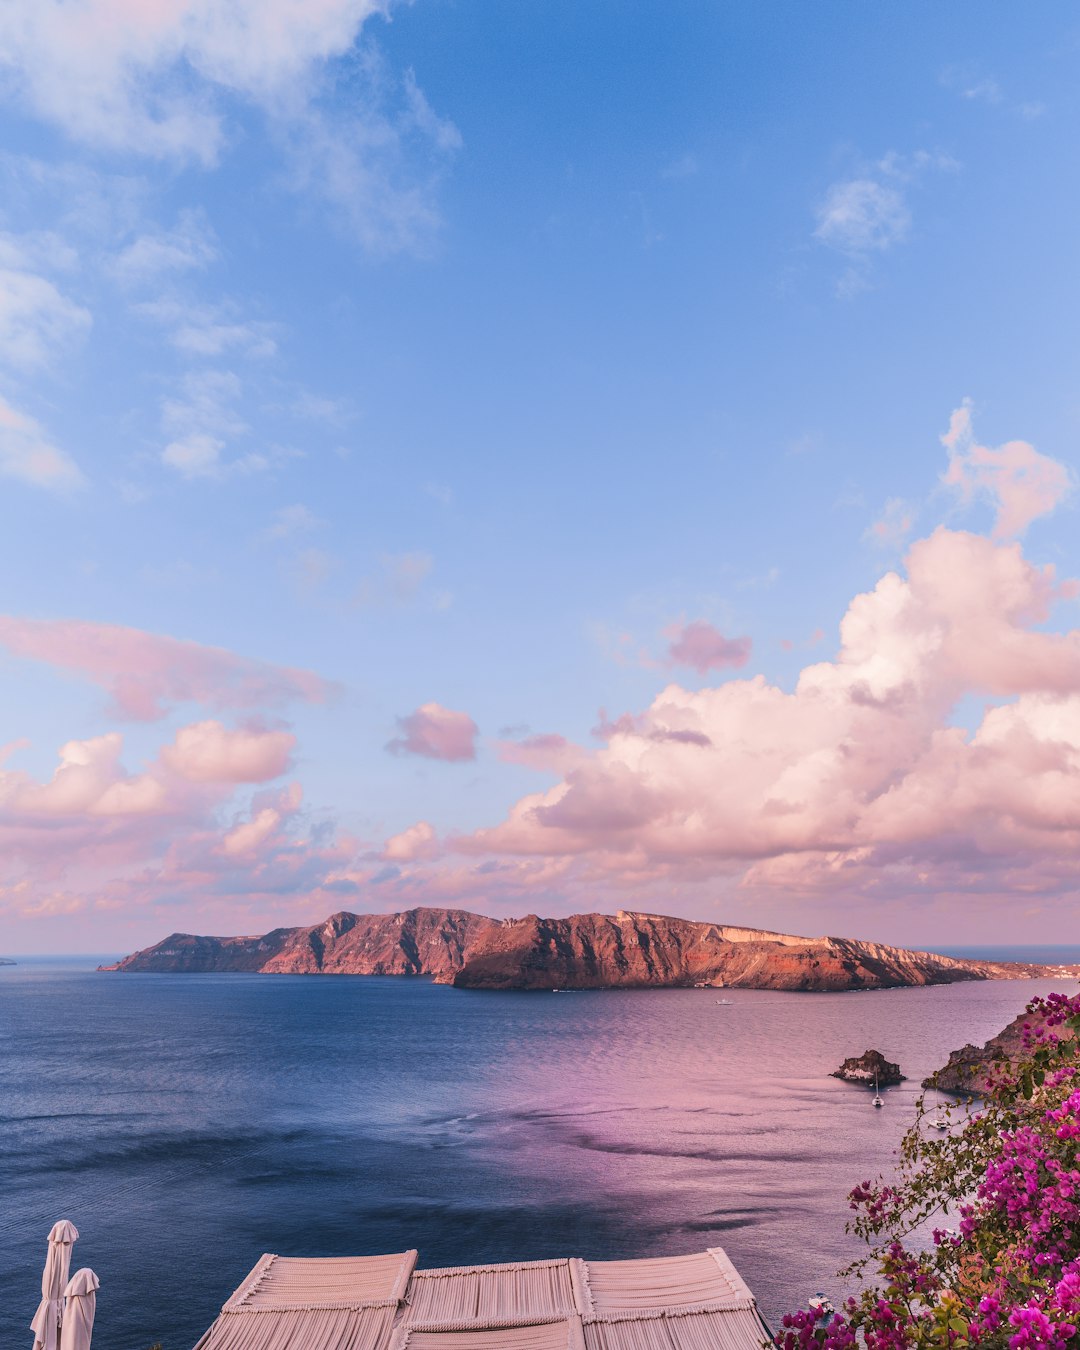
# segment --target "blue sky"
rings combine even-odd
[[[1,19],[0,461],[4,719],[0,817],[10,851],[0,890],[12,950],[128,948],[178,928],[224,932],[318,919],[333,908],[393,909],[428,899],[503,913],[625,907],[911,942],[1076,937],[1072,820],[1029,822],[995,796],[942,836],[899,839],[861,817],[920,762],[936,726],[977,734],[987,706],[1054,696],[1070,728],[1080,717],[1058,676],[952,684],[885,777],[857,786],[859,825],[750,846],[670,842],[712,780],[657,762],[648,783],[679,779],[660,842],[635,810],[616,840],[595,819],[548,843],[496,828],[533,794],[579,790],[617,802],[600,716],[642,718],[671,681],[690,693],[758,677],[790,696],[805,666],[837,659],[843,614],[937,528],[978,535],[1066,578],[1080,572],[1070,479],[1077,462],[1076,74],[1080,27],[1067,7],[935,6],[479,3],[239,0],[226,11],[207,0],[16,0]],[[328,683],[318,695],[226,696],[172,689],[151,721],[106,691],[161,667],[153,637],[181,639],[268,667],[303,668]],[[941,483],[950,459],[940,438],[966,398],[983,448],[1021,440],[1065,476],[1018,530],[998,530],[1015,478]],[[89,786],[72,796],[55,777],[60,746],[115,735]],[[670,653],[691,624],[749,643],[749,659],[680,663]],[[215,725],[217,768],[161,767],[181,727]],[[221,870],[221,841],[266,811],[266,853]],[[1064,592],[1052,610],[1017,622],[1071,643],[1076,601]],[[511,745],[537,736],[562,737],[574,753],[523,764]],[[707,729],[711,772],[728,784],[745,756]],[[236,769],[227,737],[278,735],[262,761]],[[812,855],[840,869],[831,885],[803,870],[750,876]],[[1021,830],[1004,860],[982,835],[1003,820]],[[1079,757],[1049,793],[1077,802]],[[99,796],[122,784],[147,793],[136,809]],[[805,788],[783,808],[821,825]],[[386,845],[423,820],[424,845]],[[628,722],[616,739],[639,772]]]

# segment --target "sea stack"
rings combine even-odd
[[[845,1059],[841,1066],[830,1075],[844,1081],[857,1083],[869,1086],[894,1086],[906,1080],[901,1071],[899,1064],[887,1061],[877,1049],[867,1049],[861,1056]]]

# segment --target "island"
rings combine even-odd
[[[968,980],[1027,978],[1048,973],[1039,965],[966,960],[839,937],[813,938],[631,911],[608,915],[591,913],[562,918],[497,919],[457,909],[419,907],[392,914],[336,913],[318,925],[278,929],[256,936],[218,937],[177,933],[104,969],[120,972],[233,972],[426,976],[461,989],[512,990],[715,987],[786,991],[848,991],[945,984]]]
[[[898,1063],[890,1062],[877,1049],[867,1049],[862,1056],[846,1058],[840,1067],[830,1075],[846,1082],[852,1082],[867,1086],[894,1086],[906,1081]]]

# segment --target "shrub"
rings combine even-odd
[[[903,1138],[895,1177],[858,1184],[848,1197],[855,1216],[847,1226],[866,1241],[871,1251],[842,1274],[859,1276],[861,1288],[838,1312],[813,1308],[785,1316],[776,1343],[783,1350],[903,1350],[933,1346],[942,1350],[1080,1350],[1080,1036],[1080,998],[1056,994],[1028,1003],[1021,1055],[1013,1062],[994,1066],[979,1110],[961,1114],[961,1126],[943,1137],[926,1136],[926,1103],[920,1098],[916,1122]]]

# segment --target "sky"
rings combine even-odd
[[[1080,463],[1079,18],[1070,6],[914,0],[903,6],[676,0],[9,0],[0,20],[0,952],[127,952],[177,931],[231,934],[432,903],[509,916],[627,909],[913,945],[1080,941],[1080,575],[1076,483]]]

